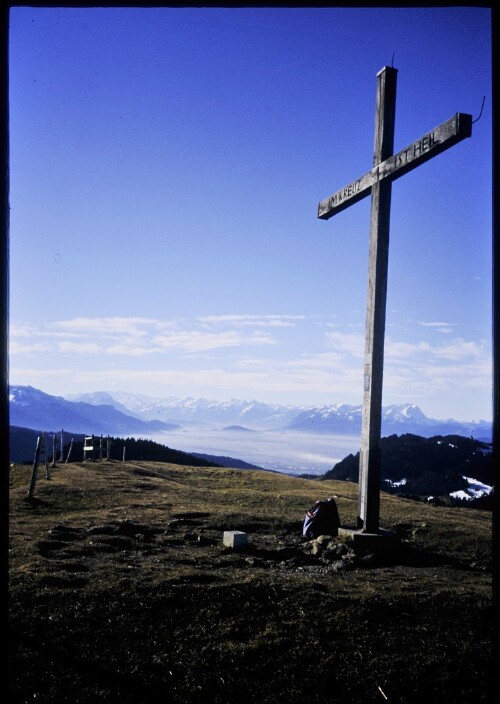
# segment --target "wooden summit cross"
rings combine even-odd
[[[357,529],[365,533],[379,533],[379,523],[381,456],[380,446],[385,320],[391,193],[393,181],[472,134],[472,115],[458,113],[402,150],[393,155],[397,69],[385,66],[377,75],[377,93],[373,169],[318,204],[318,219],[328,219],[371,193],[371,218],[365,346],[363,407],[360,455]]]

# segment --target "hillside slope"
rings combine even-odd
[[[427,438],[411,434],[406,434],[399,436],[393,435],[381,439],[381,485],[386,491],[409,495],[446,495],[461,489],[465,492],[468,487],[467,478],[480,481],[492,487],[494,483],[494,470],[491,444],[455,435],[440,435]],[[359,472],[359,451],[356,455],[350,454],[339,462],[323,476],[326,479],[357,481]]]
[[[325,550],[300,537],[303,515],[315,499],[335,494],[343,525],[355,522],[357,486],[344,482],[312,481],[261,471],[244,472],[227,468],[198,468],[149,462],[95,463],[55,467],[49,480],[40,476],[33,501],[26,500],[31,468],[15,465],[10,474],[10,702],[43,701],[53,704],[148,704],[170,702],[177,704],[292,704],[315,703],[360,704],[388,701],[400,704],[491,703],[493,686],[489,657],[492,634],[490,512],[432,507],[383,494],[381,504],[382,525],[399,532],[403,542],[398,560],[390,561],[357,552],[337,539]],[[235,552],[222,546],[223,530],[247,531],[250,544],[245,552]]]

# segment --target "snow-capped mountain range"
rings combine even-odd
[[[123,412],[143,420],[160,420],[167,423],[183,424],[238,425],[245,427],[263,429],[285,428],[303,408],[268,404],[252,401],[233,399],[227,401],[188,397],[180,399],[175,397],[155,398],[116,391],[112,395],[106,392],[95,392],[68,397],[69,399],[97,405],[108,404]]]
[[[426,437],[437,435],[448,435],[452,434],[472,436],[479,440],[491,441],[491,424],[486,421],[464,423],[453,419],[439,420],[427,417],[417,405],[408,403],[400,405],[390,405],[382,408],[382,435],[386,436],[394,434],[412,433]],[[299,430],[310,430],[316,432],[331,432],[348,434],[361,432],[361,418],[362,410],[361,406],[350,406],[343,404],[336,406],[326,406],[306,410],[297,414],[287,427]]]
[[[28,428],[52,430],[63,428],[68,431],[90,433],[125,434],[162,432],[170,429],[197,424],[218,428],[231,425],[260,430],[283,430],[350,435],[359,435],[361,427],[361,407],[344,404],[325,405],[319,407],[289,406],[234,399],[227,401],[212,400],[201,398],[155,398],[123,392],[93,392],[67,398],[52,396],[30,386],[10,386],[10,424]],[[492,424],[487,421],[464,423],[452,419],[440,420],[428,418],[417,405],[408,403],[383,407],[382,435],[410,433],[426,436],[453,434],[470,436],[487,441],[491,440]]]
[[[122,411],[144,420],[158,420],[175,424],[200,423],[214,425],[238,425],[253,429],[286,429],[316,432],[329,432],[351,434],[360,434],[362,407],[345,404],[337,404],[318,406],[290,406],[235,399],[226,401],[188,397],[180,399],[175,397],[154,398],[121,392],[110,394],[106,392],[95,392],[67,398],[93,404],[109,404]],[[451,434],[468,435],[487,440],[491,439],[491,423],[484,421],[465,423],[451,419],[443,420],[428,418],[416,404],[407,403],[398,405],[389,405],[383,408],[382,423],[382,434],[416,433],[425,436]]]
[[[157,420],[142,420],[117,408],[111,403],[98,405],[84,402],[70,401],[58,396],[52,396],[30,386],[11,386],[9,392],[9,399],[10,425],[30,429],[52,431],[63,429],[74,433],[127,435],[153,433],[173,429],[175,425],[161,422]]]

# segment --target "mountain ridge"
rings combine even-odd
[[[360,435],[362,405],[356,406],[342,403],[316,406],[268,404],[254,400],[232,399],[228,401],[191,397],[179,398],[171,396],[164,398],[150,397],[122,392],[94,392],[70,397],[91,403],[102,394],[101,398],[113,399],[116,409],[123,408],[136,417],[149,420],[162,418],[164,422],[179,424],[196,422],[229,425],[241,425],[247,428],[268,429],[286,429],[320,433],[331,433]],[[472,435],[479,440],[491,441],[492,425],[489,421],[463,422],[452,419],[439,420],[427,417],[415,403],[385,405],[382,410],[382,435],[390,435],[396,433],[414,433],[426,436],[451,434]]]
[[[50,431],[58,430],[62,428],[71,432],[87,434],[122,434],[156,432],[173,429],[177,425],[157,420],[142,420],[121,412],[112,405],[96,405],[80,401],[69,401],[59,396],[53,396],[31,386],[10,386],[9,393],[10,425],[35,429],[44,429]]]

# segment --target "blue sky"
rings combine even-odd
[[[385,351],[384,404],[416,402],[429,417],[468,420],[491,419],[491,73],[490,10],[486,8],[13,8],[10,13],[10,381],[64,396],[88,390],[127,391],[154,396],[202,396],[219,399],[238,398],[289,404],[361,403],[370,206],[369,197],[326,222],[316,219],[317,203],[372,167],[376,73],[391,62],[398,69],[395,150],[401,149],[460,111],[478,118],[485,95],[484,109],[471,137],[395,182],[393,186]]]

